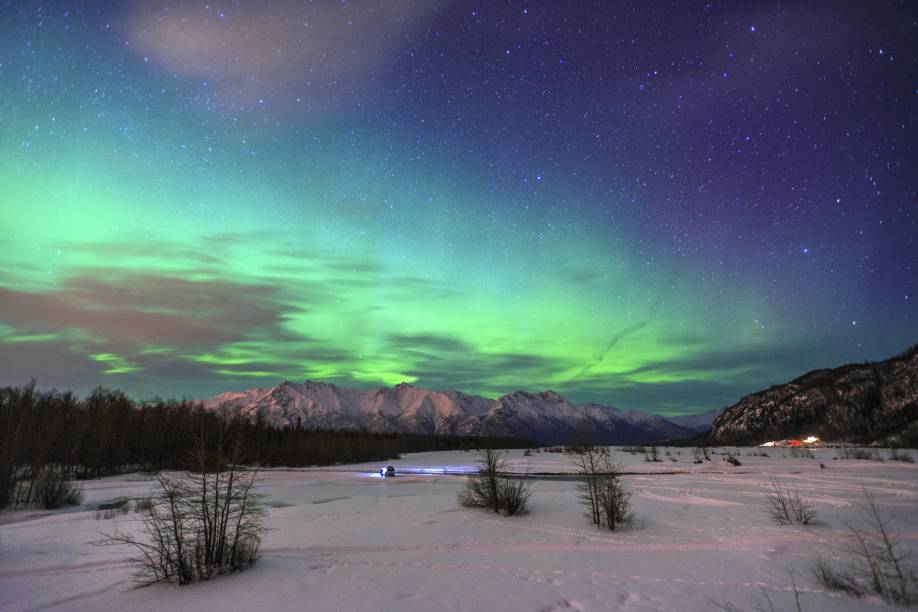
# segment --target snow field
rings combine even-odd
[[[534,480],[529,516],[510,518],[460,508],[455,500],[464,478],[452,475],[411,473],[388,479],[378,478],[378,464],[263,471],[261,487],[270,527],[258,563],[246,572],[187,587],[164,585],[134,588],[128,549],[92,546],[102,530],[137,528],[140,516],[133,513],[97,520],[96,506],[119,497],[148,496],[152,482],[135,474],[84,482],[86,497],[83,506],[54,512],[23,510],[0,514],[0,609],[5,610],[578,610],[713,610],[723,599],[748,610],[765,601],[760,590],[765,589],[780,610],[794,605],[788,570],[794,570],[804,610],[891,610],[877,599],[852,599],[824,591],[808,572],[817,555],[842,561],[839,551],[846,537],[845,521],[858,523],[857,507],[865,486],[894,520],[906,543],[918,549],[918,464],[833,460],[834,449],[817,449],[815,459],[790,457],[789,449],[768,449],[769,457],[749,456],[754,449],[740,449],[741,466],[733,467],[714,454],[711,462],[693,465],[691,449],[670,449],[674,462],[661,450],[662,463],[645,463],[642,456],[618,452],[638,523],[632,530],[609,533],[590,526],[583,517],[572,479]],[[814,527],[778,527],[769,520],[765,490],[773,474],[813,504],[822,524]],[[474,467],[474,452],[413,453],[391,463],[402,470],[460,470]],[[571,458],[561,454],[509,452],[508,463],[516,471],[571,473]]]

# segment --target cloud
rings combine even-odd
[[[436,389],[456,388],[466,392],[494,395],[507,393],[524,381],[527,388],[547,387],[559,369],[559,359],[531,354],[485,351],[457,338],[436,334],[416,334],[412,335],[392,334],[385,337],[385,349],[409,365],[404,368],[405,373],[415,379],[418,385]]]
[[[355,104],[383,90],[383,72],[398,59],[401,52],[421,43],[429,22],[440,2],[405,0],[367,0],[303,2],[280,0],[267,7],[259,3],[212,4],[171,1],[133,3],[124,20],[131,49],[166,72],[200,82],[214,107],[228,115],[262,109],[281,114],[325,111]]]
[[[445,353],[459,353],[473,351],[472,347],[466,343],[454,337],[434,334],[392,334],[387,337],[387,343],[390,348],[397,350],[436,354]]]
[[[109,258],[114,260],[125,259],[155,259],[159,261],[165,260],[176,263],[217,266],[224,263],[224,259],[220,256],[173,241],[163,240],[153,240],[139,234],[134,241],[114,241],[94,243],[76,242],[63,243],[59,247],[65,251],[81,253],[97,257]]]
[[[148,274],[130,274],[120,270],[98,269],[66,280],[58,290],[49,292],[32,292],[0,287],[0,300],[4,305],[1,322],[17,329],[38,332],[63,329],[79,329],[95,339],[113,341],[125,344],[159,344],[179,346],[223,343],[242,338],[242,331],[257,328],[279,328],[283,307],[277,300],[280,288],[268,285],[247,285],[224,281],[194,281]]]
[[[4,364],[0,371],[0,385],[21,385],[34,376],[43,387],[53,386],[84,391],[87,390],[87,381],[99,381],[104,365],[86,358],[85,353],[70,340],[51,340],[53,341],[9,344],[0,341],[0,361]]]

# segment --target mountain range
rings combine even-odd
[[[546,444],[564,444],[586,435],[603,444],[638,444],[666,439],[689,438],[707,430],[717,411],[673,419],[592,403],[576,405],[551,390],[535,393],[516,391],[493,400],[452,390],[442,392],[419,388],[405,383],[373,390],[360,390],[309,380],[302,383],[286,381],[274,387],[224,393],[204,402],[206,409],[222,409],[277,426],[301,426],[307,428],[344,429],[450,435],[495,435],[519,437]]]
[[[766,441],[813,435],[827,441],[912,446],[918,445],[918,344],[903,353],[884,361],[844,365],[837,368],[812,371],[789,382],[746,396],[734,405],[727,408],[713,421],[707,441],[717,444],[759,444]]]

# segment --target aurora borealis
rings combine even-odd
[[[19,384],[34,376],[41,386],[85,390],[101,383],[139,396],[201,396],[307,378],[364,388],[401,382],[488,395],[551,388],[578,402],[593,400],[667,415],[719,408],[748,393],[812,369],[892,356],[918,341],[918,8],[913,3],[427,2],[350,0],[346,2],[250,2],[2,3],[0,27],[0,384]]]

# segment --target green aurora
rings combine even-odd
[[[267,99],[234,113],[217,103],[226,92],[125,46],[126,30],[97,15],[46,15],[40,32],[33,12],[25,11],[0,26],[0,356],[0,384],[20,384],[34,375],[41,385],[82,390],[100,384],[120,387],[137,396],[201,396],[290,380],[314,379],[363,388],[400,383],[493,396],[519,389],[553,389],[576,401],[594,400],[664,414],[695,412],[725,405],[758,388],[817,367],[886,356],[906,347],[914,309],[875,307],[864,297],[867,281],[839,284],[845,265],[829,273],[793,252],[772,258],[739,247],[757,228],[699,223],[674,230],[672,214],[615,190],[599,190],[573,157],[521,152],[501,154],[477,137],[451,139],[418,124],[417,106],[386,114],[396,103],[384,95],[360,105],[295,114]],[[884,328],[866,312],[894,312]],[[714,238],[730,229],[730,248]],[[631,180],[610,170],[611,183]]]

